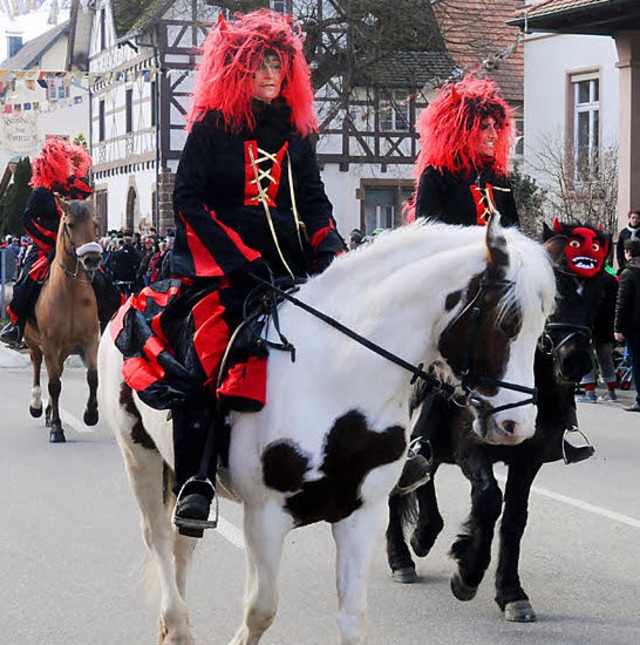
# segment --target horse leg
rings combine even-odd
[[[531,622],[536,620],[536,615],[529,601],[528,596],[521,586],[518,570],[521,540],[526,526],[528,515],[528,503],[531,486],[542,464],[541,462],[510,464],[505,491],[505,502],[500,531],[500,542],[499,557],[496,575],[496,601],[503,612],[506,620],[517,622]]]
[[[43,354],[39,347],[34,345],[29,347],[29,351],[33,374],[31,397],[29,411],[32,417],[39,418],[42,414],[42,394],[40,377],[41,379],[41,367],[43,358]]]
[[[246,503],[244,509],[244,528],[247,563],[247,573],[243,623],[234,636],[229,645],[253,645],[258,643],[264,633],[270,626],[275,618],[278,600],[277,579],[285,536],[292,527],[292,519],[272,502],[255,508]]]
[[[193,547],[186,544],[186,539],[176,542],[168,510],[163,501],[163,475],[164,463],[162,458],[156,450],[129,443],[124,444],[120,441],[130,484],[135,496],[141,515],[143,537],[159,577],[161,591],[160,614],[160,644],[165,645],[193,645],[194,641],[189,628],[189,620],[187,607],[184,601],[184,587],[186,579],[186,570]],[[177,569],[181,570],[181,585],[178,584]]]
[[[437,465],[433,470],[431,478],[426,484],[416,491],[419,511],[417,524],[410,541],[414,553],[419,557],[426,557],[430,551],[437,538],[444,526],[443,519],[439,511],[435,487],[435,474],[437,469]]]
[[[66,441],[59,413],[59,400],[61,392],[61,378],[63,366],[56,353],[50,348],[45,348],[45,360],[48,376],[48,387],[49,399],[47,407],[47,415],[50,427],[49,438],[50,443],[62,443]]]
[[[386,537],[387,560],[392,572],[393,580],[400,583],[414,583],[417,579],[415,567],[405,540],[403,527],[404,523],[404,517],[409,514],[409,506],[415,503],[414,493],[407,495],[390,495],[388,500],[389,512],[389,521],[387,526]]]
[[[341,637],[341,645],[359,645],[365,642],[367,609],[367,578],[377,541],[383,527],[385,517],[383,501],[378,503],[364,506],[345,519],[333,525],[332,530],[337,549],[336,565],[337,583],[339,598],[339,625]]]
[[[455,597],[464,601],[470,600],[474,597],[488,567],[491,557],[491,546],[496,522],[501,512],[502,494],[493,474],[492,463],[479,450],[475,451],[460,465],[466,477],[470,480],[472,487],[472,505],[471,512],[462,532],[452,546],[450,554],[457,562],[459,568],[451,577],[451,590]]]
[[[84,353],[87,369],[87,381],[89,388],[89,395],[83,417],[84,423],[88,426],[93,426],[97,424],[99,418],[98,414],[97,393],[98,382],[97,363],[97,345],[98,341],[97,336],[92,342],[84,347]]]

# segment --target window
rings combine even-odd
[[[47,82],[46,93],[48,101],[66,100],[70,95],[70,85],[65,83],[65,79],[57,77],[48,77]]]
[[[98,228],[100,236],[104,236],[107,234],[108,226],[108,195],[107,190],[100,190],[95,192],[95,204],[96,218],[98,222]]]
[[[271,10],[278,13],[285,15],[287,12],[287,0],[270,0],[269,5]]]
[[[18,51],[22,48],[23,44],[23,39],[21,35],[12,35],[8,34],[7,37],[7,47],[8,57],[11,57],[18,53]]]
[[[106,12],[104,8],[100,11],[100,49],[102,50],[106,49]]]
[[[98,117],[99,121],[98,126],[98,140],[101,142],[105,140],[105,101],[100,99],[99,104],[99,113]]]
[[[398,90],[389,90],[380,94],[379,107],[379,122],[381,131],[408,131],[410,128],[410,100],[408,91]]]
[[[131,186],[129,189],[127,197],[125,229],[134,230],[134,218],[136,207],[136,202],[137,196],[135,188]]]
[[[377,229],[392,229],[402,224],[402,209],[406,201],[412,196],[413,186],[411,180],[405,185],[398,185],[395,181],[390,185],[364,186],[364,203],[362,229],[365,235],[370,235]]]
[[[524,119],[520,118],[515,118],[515,129],[516,141],[514,153],[517,156],[524,156]]]
[[[600,139],[599,127],[600,105],[600,96],[599,77],[598,73],[576,75],[571,77],[573,101],[573,142],[574,180],[578,182],[587,180],[594,170],[597,162]]]
[[[127,89],[125,99],[126,97],[126,132],[130,134],[133,130],[133,89]]]

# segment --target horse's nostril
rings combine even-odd
[[[513,434],[515,431],[516,427],[516,423],[512,420],[508,420],[503,422],[502,423],[501,425],[503,429],[507,434]]]

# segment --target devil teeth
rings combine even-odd
[[[574,266],[581,267],[589,268],[593,268],[597,266],[597,262],[593,259],[588,257],[581,256],[574,259],[573,262]]]

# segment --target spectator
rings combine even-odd
[[[628,223],[626,227],[620,231],[618,241],[616,247],[616,258],[619,267],[618,274],[620,274],[624,268],[625,264],[624,242],[628,239],[633,239],[637,237],[640,232],[640,210],[631,210],[628,214]]]
[[[352,250],[356,248],[361,244],[362,244],[364,240],[364,236],[361,230],[356,228],[357,229],[353,229],[349,235],[348,244],[348,249]]]
[[[128,235],[123,238],[122,245],[114,252],[110,255],[108,266],[109,271],[117,287],[126,295],[138,290],[141,286],[138,282],[138,271],[141,260],[140,254],[135,248],[133,244],[133,238]]]
[[[615,339],[620,342],[625,341],[628,353],[631,359],[632,371],[636,389],[636,396],[633,404],[624,408],[628,411],[640,412],[640,238],[634,237],[624,241],[625,267],[621,274],[616,306],[614,329],[615,333]]]

